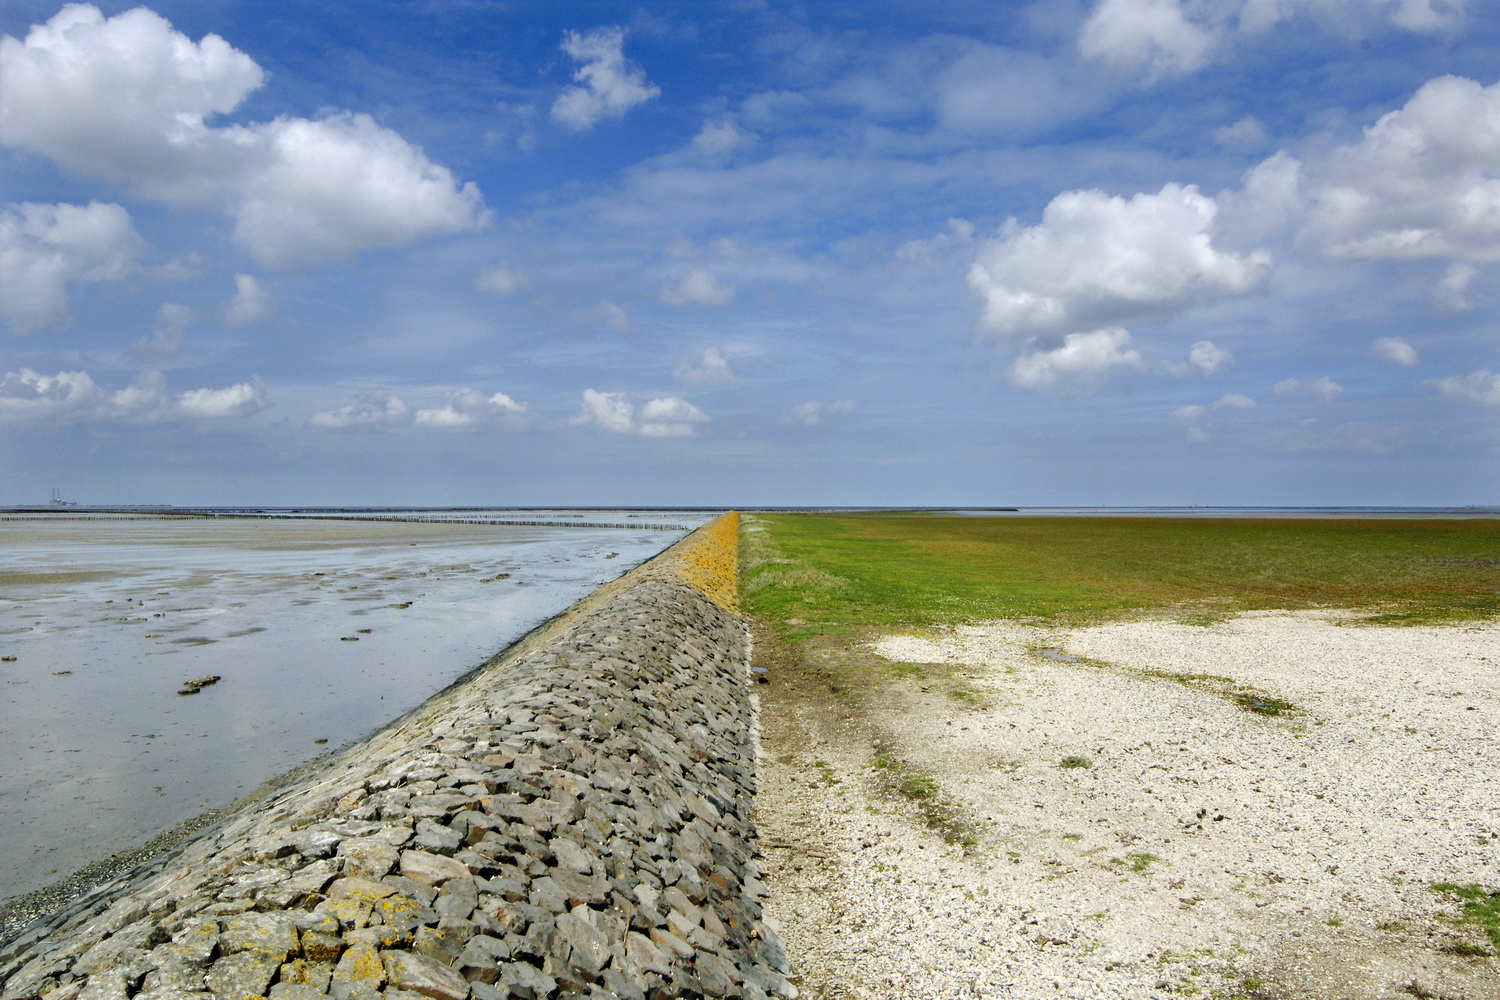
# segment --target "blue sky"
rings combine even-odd
[[[385,504],[1456,505],[1500,502],[1500,5],[1479,3],[1109,0],[1099,3],[402,3],[244,2],[69,5],[8,0],[0,23],[0,503],[41,502],[54,485],[81,502]]]

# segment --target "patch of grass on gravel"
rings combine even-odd
[[[906,800],[915,806],[925,824],[949,843],[968,849],[977,845],[978,839],[975,832],[956,803],[948,797],[932,775],[913,769],[910,763],[887,751],[881,751],[871,764],[878,773],[881,786],[888,795]]]
[[[1462,902],[1462,912],[1456,922],[1476,926],[1484,932],[1496,950],[1500,952],[1500,892],[1492,892],[1476,884],[1462,886],[1452,883],[1439,883],[1432,886],[1433,891],[1456,898]],[[1492,954],[1481,949],[1470,954]]]
[[[1145,852],[1134,852],[1129,854],[1124,858],[1115,857],[1110,859],[1109,863],[1118,868],[1128,867],[1130,871],[1137,873],[1145,873],[1149,871],[1150,865],[1161,860],[1158,856]]]

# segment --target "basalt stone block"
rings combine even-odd
[[[479,903],[479,889],[474,879],[454,879],[445,883],[438,897],[434,902],[433,907],[439,915],[446,918],[467,919]]]
[[[595,876],[582,874],[565,868],[554,867],[547,870],[547,877],[565,897],[570,907],[603,903],[609,897],[610,885],[605,879]]]
[[[243,951],[217,959],[205,975],[206,986],[217,996],[238,999],[265,995],[267,987],[280,968],[281,961],[273,955],[251,951]]]
[[[339,844],[338,855],[344,859],[344,871],[349,875],[374,880],[386,875],[399,861],[400,850],[378,838],[370,837],[345,839]]]
[[[356,945],[346,950],[332,973],[329,986],[330,993],[341,1000],[347,1000],[373,994],[385,982],[385,967],[378,950],[368,945]]]
[[[431,886],[413,880],[401,875],[388,875],[380,880],[383,885],[391,887],[396,894],[408,897],[415,900],[423,907],[430,907],[438,894],[438,890]]]
[[[278,981],[271,989],[269,995],[270,1000],[323,1000],[328,996],[327,991],[307,984]]]
[[[298,985],[307,987],[321,994],[326,992],[334,967],[328,963],[306,961],[300,959],[284,964],[281,968],[277,977],[278,985]]]
[[[402,852],[400,859],[400,868],[401,874],[418,882],[430,885],[438,885],[452,878],[469,876],[470,872],[466,865],[452,858],[416,849],[408,849]]]
[[[78,1000],[124,1000],[127,996],[127,984],[131,978],[123,968],[111,968],[90,976],[87,983],[78,994]]]
[[[417,993],[435,1000],[466,1000],[469,994],[469,983],[452,970],[425,956],[403,951],[390,951],[383,954],[387,981],[395,987]]]
[[[463,842],[463,837],[459,832],[430,819],[421,819],[416,823],[414,844],[416,848],[433,853],[451,855]]]
[[[277,967],[284,961],[287,955],[298,947],[298,936],[295,926],[289,917],[280,914],[262,913],[247,913],[226,920],[219,938],[220,950],[226,954],[252,952],[272,960]]]
[[[301,951],[307,960],[317,963],[332,963],[337,961],[345,947],[344,937],[335,934],[312,931],[303,931],[300,938]]]
[[[526,991],[530,991],[531,997],[549,997],[556,987],[556,980],[530,964],[517,962],[502,967],[499,982],[508,987],[515,996],[526,996]]]

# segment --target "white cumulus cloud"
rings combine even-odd
[[[1018,387],[1062,396],[1089,392],[1103,382],[1112,370],[1121,368],[1139,370],[1145,368],[1145,362],[1139,353],[1130,347],[1131,335],[1121,327],[1068,334],[1060,347],[1048,350],[1032,350],[1018,358],[1009,369],[1009,380]]]
[[[1372,348],[1377,357],[1403,367],[1413,367],[1419,362],[1419,355],[1414,347],[1400,337],[1389,336],[1376,339],[1372,343]]]
[[[47,156],[73,171],[131,184],[148,195],[174,201],[195,200],[217,192],[247,167],[245,152],[258,152],[252,135],[240,129],[209,129],[204,120],[231,111],[264,83],[265,74],[252,58],[211,33],[195,44],[158,14],[141,6],[108,19],[93,5],[70,3],[44,24],[34,25],[23,41],[7,36],[0,38],[0,142]]]
[[[476,275],[473,282],[476,289],[504,297],[515,294],[523,286],[523,277],[502,260],[496,264],[484,267]]]
[[[1472,311],[1477,305],[1471,292],[1472,286],[1479,273],[1478,267],[1462,262],[1453,262],[1432,290],[1432,302],[1435,309],[1444,316],[1452,316]]]
[[[180,204],[203,204],[224,209],[235,219],[235,239],[262,265],[283,267],[325,263],[371,249],[392,247],[482,226],[489,221],[477,187],[459,184],[449,171],[369,116],[335,111],[315,120],[285,116],[260,124],[215,127],[209,119],[234,110],[266,77],[252,58],[213,34],[195,43],[158,15],[142,7],[106,19],[96,7],[73,3],[24,38],[0,37],[0,143],[48,157],[73,171],[125,183],[144,197]]]
[[[422,151],[364,114],[340,113],[318,120],[280,119],[261,128],[272,159],[243,184],[237,196],[235,237],[260,263],[281,268],[340,260],[368,249],[399,247],[431,237],[480,227],[488,220],[478,188],[470,182],[460,187],[449,170],[428,160]]]
[[[722,121],[720,122],[705,122],[702,128],[692,141],[694,148],[700,152],[712,155],[722,154],[753,144],[757,138],[755,134],[741,130],[732,122]]]
[[[1195,404],[1183,406],[1173,410],[1173,417],[1180,421],[1190,423],[1195,421],[1202,417],[1208,410],[1202,405]]]
[[[967,220],[954,218],[948,221],[945,230],[930,238],[909,241],[901,245],[896,251],[897,259],[908,261],[923,261],[932,259],[958,248],[967,248],[972,245],[975,231],[974,225]]]
[[[50,375],[40,374],[28,368],[16,372],[8,372],[0,381],[0,420],[11,423],[71,423],[89,418],[107,402],[107,396],[85,371],[65,371]]]
[[[1460,27],[1464,18],[1464,0],[1401,0],[1390,17],[1394,23],[1415,33],[1429,33],[1448,32]]]
[[[822,425],[826,417],[843,416],[850,414],[855,410],[854,401],[845,399],[826,404],[819,401],[809,401],[789,407],[781,422],[785,424],[813,427]]]
[[[556,99],[551,110],[552,119],[574,131],[588,130],[606,117],[621,118],[632,108],[660,95],[660,88],[648,81],[643,68],[626,60],[623,54],[625,31],[618,27],[601,27],[585,33],[568,31],[560,48],[579,64],[572,78],[582,86],[569,87]]]
[[[1327,405],[1331,405],[1343,392],[1343,386],[1327,376],[1321,376],[1315,379],[1289,378],[1277,383],[1273,387],[1273,392],[1278,395],[1308,395],[1317,398]]]
[[[1223,191],[1214,199],[1219,211],[1214,230],[1232,245],[1250,245],[1282,232],[1304,220],[1306,212],[1306,196],[1303,183],[1304,164],[1282,150],[1246,171],[1241,189]]]
[[[223,389],[200,389],[190,390],[179,395],[176,400],[178,411],[188,418],[212,419],[247,416],[268,406],[264,390],[259,380],[237,384]]]
[[[1212,408],[1216,410],[1228,408],[1235,409],[1253,409],[1257,407],[1256,401],[1252,398],[1243,394],[1235,393],[1229,393],[1222,396],[1212,404]]]
[[[569,422],[576,426],[592,425],[617,433],[630,433],[635,429],[634,408],[622,393],[599,392],[592,389],[585,389],[581,409]]]
[[[1193,344],[1189,352],[1189,365],[1207,375],[1211,375],[1233,364],[1233,355],[1227,350],[1220,348],[1210,341],[1202,340]]]
[[[1078,41],[1080,53],[1087,59],[1100,62],[1122,71],[1143,74],[1148,82],[1193,72],[1207,65],[1219,43],[1215,31],[1188,18],[1178,0],[1101,0],[1080,30]]]
[[[1056,196],[1046,208],[1041,223],[1027,228],[1011,218],[995,238],[984,242],[968,275],[969,285],[984,299],[981,327],[1004,338],[1077,331],[1145,314],[1174,312],[1192,303],[1250,292],[1259,285],[1272,265],[1269,255],[1260,251],[1243,256],[1215,248],[1211,234],[1217,205],[1194,187],[1168,184],[1157,194],[1140,193],[1127,200],[1095,190],[1072,191]]]
[[[1361,141],[1334,151],[1326,163],[1328,178],[1314,193],[1314,209],[1303,234],[1333,256],[1378,259],[1448,258],[1471,261],[1500,260],[1500,97],[1500,83],[1488,86],[1458,76],[1443,76],[1425,83],[1404,107],[1386,114],[1366,130]]]
[[[1246,116],[1229,125],[1223,126],[1214,130],[1214,136],[1220,142],[1226,145],[1255,146],[1264,142],[1267,136],[1263,123],[1253,116]]]
[[[165,379],[158,371],[143,372],[132,385],[112,393],[106,392],[84,371],[67,371],[48,375],[24,368],[0,377],[0,422],[66,425],[90,422],[154,423],[191,421],[200,422],[249,416],[269,406],[263,385],[256,379],[220,389],[200,388],[173,395],[167,391]]]
[[[116,281],[138,270],[145,243],[135,230],[128,212],[117,204],[91,202],[87,205],[22,203],[0,207],[0,314],[22,333],[66,323],[70,317],[69,285]]]
[[[652,399],[640,407],[639,413],[623,393],[605,392],[588,389],[584,391],[581,409],[569,422],[575,426],[595,426],[614,433],[656,437],[678,437],[695,435],[697,425],[711,420],[706,413],[678,396]]]
[[[704,350],[699,361],[695,364],[689,359],[684,359],[673,369],[673,377],[679,384],[690,387],[700,387],[735,382],[736,378],[727,361],[721,348],[717,347],[709,347]]]
[[[373,427],[399,424],[405,421],[409,412],[407,404],[400,398],[392,394],[374,394],[333,410],[314,413],[308,422],[311,426],[330,429],[343,429],[361,427]]]
[[[662,285],[659,295],[661,301],[673,305],[696,304],[710,306],[722,306],[734,300],[735,284],[720,281],[713,273],[700,269],[695,269],[675,280]]]
[[[695,433],[695,425],[709,421],[709,417],[697,407],[678,397],[664,397],[650,400],[641,407],[637,428],[640,435],[653,437],[688,436]]]
[[[1486,406],[1500,406],[1500,373],[1494,373],[1485,368],[1466,375],[1458,375],[1422,382],[1421,386],[1435,389],[1447,397]]]
[[[196,313],[188,306],[176,303],[163,303],[158,309],[151,335],[137,339],[132,348],[134,353],[144,356],[171,357],[180,350],[187,327],[197,319]]]
[[[503,392],[498,392],[488,395],[473,389],[466,388],[449,391],[443,405],[439,407],[418,409],[413,420],[417,426],[437,428],[460,428],[477,426],[498,418],[518,418],[530,411],[527,403],[517,401]]]
[[[224,319],[235,326],[257,322],[269,316],[275,309],[274,299],[254,276],[247,274],[236,274],[235,279],[236,291],[234,296],[222,304]]]

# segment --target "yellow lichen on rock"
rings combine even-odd
[[[737,612],[738,549],[739,513],[731,511],[706,524],[665,553],[652,568],[674,573],[727,611]]]

